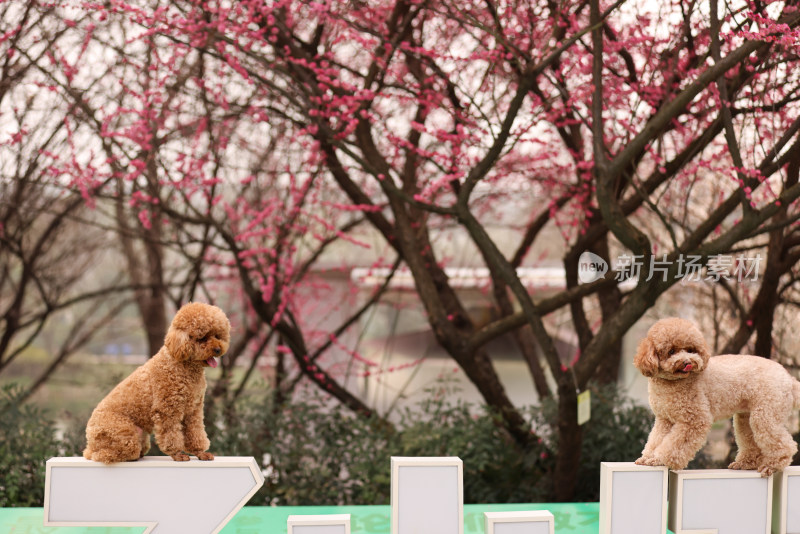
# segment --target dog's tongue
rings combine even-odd
[[[684,372],[689,372],[693,369],[693,365],[690,363],[688,364],[686,364],[683,369]]]
[[[214,357],[211,357],[207,359],[206,362],[210,367],[215,368],[217,367],[218,363]]]

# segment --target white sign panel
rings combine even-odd
[[[781,473],[774,474],[773,513],[772,534],[800,534],[800,466],[789,466]]]
[[[391,494],[392,534],[463,534],[463,461],[456,457],[391,457]]]
[[[511,511],[509,512],[484,512],[485,522],[485,534],[554,534],[554,515],[548,511]]]
[[[287,522],[288,534],[350,534],[350,514],[332,514],[330,515],[295,515],[289,516]]]
[[[668,484],[668,468],[641,466],[631,462],[602,462],[601,467],[600,506],[599,517],[600,525],[599,530],[600,534],[662,534],[666,533]]]
[[[191,460],[186,462],[177,462],[168,457],[145,457],[137,461],[107,465],[77,457],[49,459],[46,464],[44,522],[45,526],[146,526],[145,534],[191,533],[196,534],[217,533],[263,484],[264,478],[253,457],[217,457],[212,461]]]
[[[676,534],[769,534],[772,511],[772,477],[763,477],[756,471],[722,470],[674,471],[670,473],[670,504],[669,527]]]

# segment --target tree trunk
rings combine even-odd
[[[458,354],[451,352],[467,376],[480,392],[485,402],[502,416],[505,427],[519,445],[524,446],[528,445],[532,439],[529,425],[525,419],[511,402],[507,395],[503,386],[499,379],[487,354],[483,350],[479,350],[473,355]]]
[[[541,399],[548,398],[552,396],[538,352],[536,339],[529,325],[513,330],[513,336],[530,372],[538,398]],[[500,277],[494,277],[492,285],[496,303],[503,317],[513,315],[514,310],[508,295],[508,287]]]
[[[739,353],[755,331],[757,335],[754,354],[767,358],[771,358],[772,346],[772,330],[774,313],[780,301],[779,289],[781,276],[790,271],[794,264],[794,258],[787,259],[787,248],[791,250],[792,244],[787,244],[786,230],[784,226],[787,221],[787,207],[784,206],[771,220],[777,227],[770,232],[767,250],[767,257],[758,293],[746,315],[741,318],[738,330],[725,346],[723,353]],[[795,156],[787,166],[787,181],[785,187],[790,187],[797,183],[800,178],[800,156]]]
[[[169,322],[166,315],[165,302],[165,283],[163,263],[163,248],[161,244],[163,233],[162,213],[154,207],[151,227],[144,229],[143,242],[145,253],[145,272],[139,274],[151,287],[137,295],[137,302],[147,334],[149,352],[151,356],[156,354],[163,344]]]
[[[552,397],[552,393],[546,379],[541,360],[539,356],[536,341],[529,325],[527,325],[514,331],[514,337],[527,364],[531,375],[538,398],[541,399]]]
[[[620,366],[622,359],[622,337],[619,337],[611,343],[606,352],[606,356],[599,364],[594,377],[594,381],[604,385],[616,383],[619,377]],[[615,314],[622,304],[622,296],[617,284],[601,289],[598,293],[598,297],[603,321],[609,320]],[[611,266],[607,237],[597,242],[594,252],[606,261],[607,265]]]
[[[163,345],[168,323],[165,310],[165,300],[162,292],[153,290],[141,302],[137,299],[144,327],[146,331],[149,355],[153,357]]]
[[[574,386],[567,375],[558,386],[558,442],[559,446],[553,478],[553,497],[556,502],[567,502],[572,500],[576,489],[581,452],[582,436],[582,428],[577,423],[577,394]]]
[[[768,264],[768,268],[765,270],[764,277],[759,293],[759,297],[764,296],[758,306],[754,306],[752,312],[756,337],[754,354],[768,359],[771,357],[773,341],[772,337],[774,313],[780,297],[778,293],[779,284],[782,268],[778,266],[771,268]],[[783,263],[779,261],[773,263]]]
[[[166,315],[165,286],[163,268],[163,250],[160,242],[162,235],[161,212],[154,208],[155,213],[152,218],[151,228],[143,228],[130,222],[133,217],[122,201],[122,194],[119,199],[116,204],[116,212],[121,248],[126,261],[126,269],[131,282],[138,287],[134,292],[135,301],[144,328],[148,346],[147,350],[150,357],[156,354],[163,344],[168,324]]]

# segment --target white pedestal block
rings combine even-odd
[[[46,464],[44,522],[45,526],[112,526],[147,527],[145,534],[178,534],[190,532],[194,534],[213,534],[219,532],[223,527],[263,484],[264,478],[253,457],[217,457],[212,461],[191,460],[186,462],[177,462],[168,457],[146,457],[137,461],[107,465],[77,457],[49,459]]]
[[[391,494],[392,534],[464,534],[463,513],[463,461],[456,457],[391,457]]]
[[[790,466],[780,473],[774,474],[773,505],[772,534],[800,534],[800,466]]]
[[[664,467],[639,466],[632,462],[602,462],[601,467],[599,526],[599,534],[666,534],[668,484],[668,469]]]
[[[331,515],[293,515],[288,517],[287,524],[288,534],[350,534],[350,514],[333,514]]]
[[[554,534],[554,515],[548,511],[511,511],[509,512],[484,512],[485,522],[485,534]]]
[[[773,484],[772,477],[764,478],[756,471],[721,470],[695,470],[674,471],[670,473],[670,500],[669,527],[676,534],[769,534],[772,512],[772,498]]]

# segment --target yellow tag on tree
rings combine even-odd
[[[577,421],[579,425],[582,425],[591,419],[591,394],[589,389],[578,394],[577,401]]]

